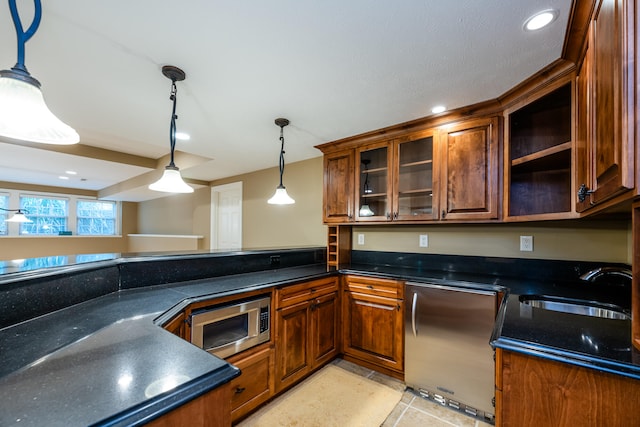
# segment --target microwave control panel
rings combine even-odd
[[[259,332],[262,333],[268,330],[269,330],[269,306],[265,306],[260,308],[259,325]]]

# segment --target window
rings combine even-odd
[[[57,235],[62,231],[67,231],[68,215],[68,199],[64,198],[45,197],[35,196],[20,196],[20,208],[28,213],[28,217],[33,223],[24,223],[20,225],[20,235]]]
[[[8,225],[5,221],[8,217],[9,212],[0,210],[0,235],[8,235],[8,229],[7,225]],[[6,193],[0,193],[0,208],[9,209],[9,195]]]
[[[77,235],[116,235],[116,202],[110,201],[77,200]]]

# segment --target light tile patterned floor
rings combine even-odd
[[[396,379],[368,369],[341,359],[337,359],[331,362],[342,368],[398,390],[404,391],[402,399],[383,423],[382,427],[465,427],[491,427],[492,425],[470,417],[415,395],[412,391],[405,391],[405,384]]]
[[[491,427],[493,426],[427,400],[406,389],[405,384],[399,380],[341,359],[335,359],[332,363],[341,368],[403,392],[402,398],[381,426],[370,426],[374,427]],[[258,411],[266,411],[270,408],[268,404]],[[302,419],[299,426],[305,426]]]

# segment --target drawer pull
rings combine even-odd
[[[371,285],[367,285],[367,288],[371,290],[375,289],[373,288],[375,287]]]
[[[235,394],[240,394],[245,391],[246,388],[242,387],[236,387],[235,392]]]

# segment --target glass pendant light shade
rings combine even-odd
[[[40,83],[30,75],[24,63],[25,53],[25,44],[35,33],[40,23],[42,9],[40,0],[34,0],[34,20],[25,32],[22,26],[15,0],[9,0],[9,6],[16,33],[18,43],[17,62],[11,70],[0,70],[0,136],[30,142],[65,145],[79,143],[79,136],[75,130],[60,120],[50,111],[45,102],[40,87]]]
[[[365,217],[374,216],[374,213],[370,208],[368,204],[363,204],[360,209],[359,212],[359,216],[361,217]]]
[[[79,143],[79,135],[75,130],[58,119],[48,108],[44,100],[42,93],[38,87],[30,83],[8,76],[11,72],[4,70],[0,72],[0,135],[6,137],[19,140],[41,143],[66,145]]]
[[[285,186],[278,186],[275,193],[268,201],[269,204],[283,205],[290,204],[294,204],[295,200],[290,197],[287,192]]]
[[[167,166],[161,178],[147,187],[151,190],[163,192],[176,193],[191,193],[195,190],[183,181],[178,168],[176,167]]]
[[[3,211],[15,211],[16,213],[10,218],[5,220],[5,222],[22,223],[32,223],[32,221],[25,216],[25,215],[20,209],[16,210],[11,210],[2,208]]]

